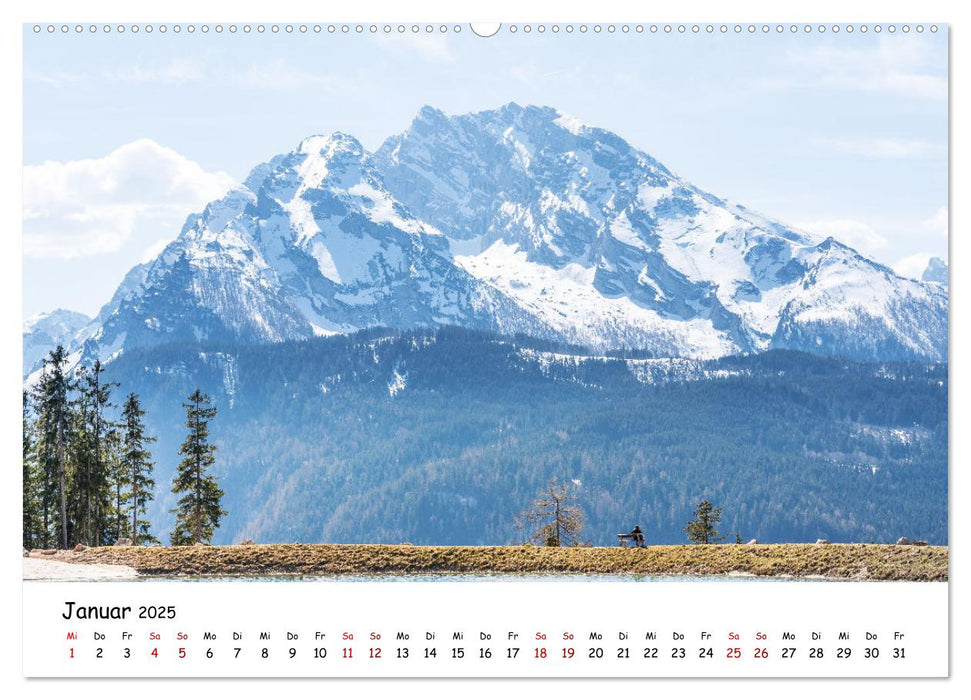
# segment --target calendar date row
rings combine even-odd
[[[269,646],[197,647],[127,647],[113,648],[101,646],[88,649],[86,655],[95,659],[114,658],[128,659],[142,655],[156,659],[170,657],[181,659],[193,658],[268,659],[272,657],[353,660],[357,659],[378,660],[389,658],[405,660],[414,658],[434,660],[440,657],[454,660],[473,659],[489,660],[495,658],[515,659],[528,658],[537,660],[556,659],[564,660],[579,659],[654,659],[669,658],[675,660],[694,658],[705,660],[720,658],[729,660],[778,658],[791,659],[802,657],[810,659],[849,659],[853,658],[878,659],[887,654],[893,659],[906,659],[906,648],[901,646],[884,649],[875,646],[857,647],[788,646],[784,647],[660,647],[656,646],[636,647],[625,646],[619,647],[548,647],[544,646],[524,647],[459,646],[445,647],[357,647],[295,646],[274,648]],[[84,648],[71,646],[66,653],[71,660],[85,655]]]

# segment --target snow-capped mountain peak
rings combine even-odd
[[[938,257],[930,258],[926,267],[922,274],[921,279],[924,282],[937,284],[947,288],[948,284],[948,267],[944,260]]]
[[[92,320],[83,313],[61,309],[57,309],[53,311],[36,314],[24,320],[22,326],[23,358],[23,377],[27,376],[31,370],[40,364],[48,353],[59,345],[70,347],[78,345],[78,337]]]
[[[563,340],[600,349],[639,347],[660,355],[707,357],[784,347],[870,359],[945,358],[947,295],[940,285],[907,280],[836,241],[800,231],[702,191],[617,135],[551,109],[510,103],[494,110],[454,116],[423,106],[404,133],[390,138],[373,154],[344,132],[306,138],[294,150],[255,167],[242,184],[187,221],[180,236],[154,261],[133,270],[89,331],[87,352],[101,356],[128,347],[185,339],[227,339],[260,342],[347,331],[378,325],[400,328],[449,324]]]

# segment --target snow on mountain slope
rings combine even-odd
[[[771,347],[810,350],[813,345],[825,352],[828,347],[838,347],[843,355],[866,358],[921,359],[945,360],[947,351],[947,294],[942,288],[901,277],[888,268],[878,265],[832,239],[828,239],[820,245],[802,252],[801,257],[808,270],[798,295],[794,295],[782,310]]]
[[[350,135],[314,136],[256,168],[243,183],[187,220],[180,236],[154,260],[133,269],[95,321],[80,334],[87,355],[106,358],[126,348],[186,340],[268,342],[345,332],[373,326],[404,328],[450,324],[505,333],[521,333],[603,349],[637,346],[659,356],[702,358],[781,347],[867,359],[943,359],[946,355],[947,294],[941,286],[905,279],[832,240],[797,231],[700,190],[613,133],[583,124],[550,108],[507,105],[499,109],[451,117],[425,106],[408,128],[371,155]]]
[[[77,344],[76,337],[92,320],[83,313],[60,309],[50,312],[41,313],[24,320],[22,330],[23,354],[23,376],[26,377],[43,359],[50,351],[60,344],[68,347]]]
[[[575,334],[572,339],[595,346],[638,345],[660,349],[669,342],[669,354],[699,357],[780,347],[872,359],[945,358],[947,298],[929,285],[917,284],[833,241],[791,228],[698,189],[616,135],[566,117],[551,109],[510,104],[497,110],[452,117],[426,106],[405,133],[387,140],[374,157],[389,189],[418,215],[465,244],[464,255],[457,258],[464,267],[526,303],[538,303],[554,318],[558,306],[572,309],[574,331],[592,328],[582,309],[589,302],[600,310],[591,332],[594,342]],[[580,268],[594,273],[583,287],[594,299],[564,287],[559,294],[546,286],[541,301],[526,299],[523,283],[535,277],[537,264],[551,272]],[[499,239],[523,254],[495,264]],[[627,313],[616,310],[616,300],[629,304]]]
[[[131,347],[187,340],[218,340],[268,342],[345,332],[376,325],[405,328],[451,324],[509,332],[536,332],[540,328],[497,290],[479,282],[452,263],[448,242],[437,229],[409,215],[383,188],[358,141],[344,134],[308,138],[293,151],[255,169],[246,182],[187,221],[180,236],[152,262],[134,269],[99,316],[99,327],[88,340],[89,353],[101,356],[119,342]]]
[[[666,318],[651,309],[640,306],[626,296],[606,297],[597,291],[593,283],[598,269],[571,262],[559,269],[529,261],[527,253],[518,246],[497,241],[479,255],[455,256],[456,262],[474,276],[497,287],[524,309],[542,321],[559,339],[591,347],[603,347],[605,337],[613,340],[609,345],[623,345],[649,350],[659,355],[677,355],[690,348],[686,354],[698,357],[719,357],[738,350],[731,339],[714,327],[709,319],[698,318],[685,321]]]

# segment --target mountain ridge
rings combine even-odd
[[[86,327],[92,322],[91,318],[80,312],[59,308],[52,311],[36,314],[24,320],[22,326],[22,348],[23,372],[25,376],[42,362],[47,353],[58,345],[70,346],[75,344],[77,336],[83,333]]]
[[[833,239],[819,239],[700,190],[614,133],[581,123],[549,107],[510,105],[454,117],[426,105],[405,132],[389,138],[372,154],[347,133],[307,137],[294,150],[256,166],[239,186],[187,219],[179,236],[151,262],[134,267],[71,350],[105,360],[126,349],[184,340],[275,342],[382,326],[402,329],[453,325],[506,334],[521,333],[598,349],[641,348],[659,356],[706,358],[783,348],[862,359],[945,359],[947,352],[947,291],[941,286],[904,278]]]

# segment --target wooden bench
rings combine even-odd
[[[618,533],[617,536],[619,540],[619,546],[626,547],[629,541],[638,547],[642,547],[646,546],[643,535],[642,533]]]

